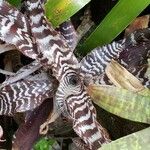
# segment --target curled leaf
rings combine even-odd
[[[110,64],[107,65],[106,69],[106,73],[108,77],[113,83],[115,85],[119,87],[121,87],[127,89],[131,91],[136,91],[134,92],[144,89],[144,87],[136,77],[135,77],[123,67],[118,63],[116,61],[112,60]]]

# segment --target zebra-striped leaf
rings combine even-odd
[[[28,22],[25,16],[21,13],[17,9],[13,7],[9,4],[4,1],[1,1],[0,10],[1,10],[0,13],[0,40],[5,41],[8,45],[8,43],[11,44],[15,45],[18,50],[19,50],[25,55],[30,58],[35,59],[36,57],[36,52],[34,52],[35,48],[31,38],[31,35]],[[3,22],[4,22],[7,21],[8,23],[4,25]],[[9,32],[5,32],[5,28],[7,31]],[[11,11],[8,11],[9,10]]]
[[[76,46],[78,43],[78,37],[75,29],[71,21],[72,20],[69,20],[64,22],[59,26],[58,31],[60,31],[60,32],[64,37],[68,45],[71,49],[72,50],[74,50]]]
[[[47,17],[54,26],[56,26],[60,24],[68,19],[83,7],[88,3],[91,1],[89,0],[47,0],[47,3],[45,4],[46,14]]]
[[[15,113],[19,112],[23,112],[34,109],[35,108],[39,106],[45,99],[50,97],[52,96],[55,89],[53,86],[53,85],[57,85],[48,80],[26,80],[26,79],[7,85],[0,89],[0,115],[12,115]],[[3,104],[7,103],[7,105],[6,106]]]
[[[127,27],[132,20],[142,12],[142,10],[146,8],[150,3],[150,1],[148,0],[139,0],[135,2],[135,0],[120,0],[116,5],[109,13],[100,24],[95,31],[91,34],[83,45],[82,45],[80,49],[82,54],[85,54],[95,47],[103,45],[109,43],[121,32]]]
[[[103,86],[91,85],[90,87],[89,85],[88,91],[94,102],[101,107],[106,110],[114,114],[126,119],[139,122],[148,123],[150,124],[150,90],[145,89],[145,93],[136,93],[123,89],[111,86]]]
[[[137,132],[124,137],[110,143],[111,144],[106,144],[99,149],[100,150],[124,150],[122,149],[127,150],[146,150],[150,149],[150,128],[147,128],[143,130]]]

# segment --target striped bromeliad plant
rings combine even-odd
[[[20,127],[16,133],[16,138],[14,138],[13,148],[18,148],[20,149],[18,141],[23,132],[21,131],[26,131],[28,126],[33,127],[33,124],[37,123],[35,131],[38,135],[40,126],[44,121],[33,120],[35,116],[45,116],[45,121],[52,108],[49,107],[50,110],[45,115],[44,110],[47,111],[47,105],[53,105],[59,115],[61,114],[72,123],[72,127],[80,139],[76,140],[73,140],[79,149],[92,149],[92,150],[100,148],[104,144],[108,144],[111,140],[108,133],[99,123],[96,118],[96,111],[92,103],[91,99],[86,90],[86,86],[92,83],[105,84],[112,84],[107,78],[105,74],[105,69],[112,59],[116,59],[134,74],[137,78],[142,79],[145,86],[149,87],[150,83],[148,79],[143,77],[145,76],[142,70],[135,67],[130,70],[130,65],[134,63],[129,62],[124,58],[122,58],[122,53],[126,53],[128,60],[132,59],[132,55],[130,52],[135,54],[134,50],[140,49],[138,50],[144,49],[143,54],[140,50],[137,54],[141,56],[138,60],[138,63],[149,57],[150,43],[150,29],[143,29],[135,31],[127,36],[122,40],[97,48],[87,55],[79,62],[73,53],[78,41],[77,35],[73,26],[70,21],[61,24],[58,30],[55,30],[45,17],[45,13],[43,8],[45,0],[25,0],[22,5],[23,10],[18,10],[3,0],[0,3],[0,39],[5,42],[1,44],[3,50],[1,53],[9,50],[16,49],[26,56],[34,60],[31,64],[23,67],[13,75],[7,78],[1,85],[0,98],[1,96],[0,109],[0,115],[13,115],[16,113],[25,112],[33,110],[27,118],[25,123]],[[28,146],[31,148],[37,137],[32,136]],[[37,74],[33,74],[36,70],[40,71]],[[46,99],[50,99],[47,102]],[[31,135],[30,131],[28,135]]]

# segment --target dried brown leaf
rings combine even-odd
[[[121,87],[135,92],[140,91],[144,89],[144,87],[138,79],[134,76],[118,63],[116,61],[112,60],[111,63],[108,64],[105,71],[106,71],[106,73],[108,77],[113,83],[115,85],[118,87]]]
[[[125,36],[126,36],[131,33],[138,29],[140,29],[147,28],[149,23],[150,15],[144,15],[146,16],[142,16],[137,18],[126,28],[125,32]]]

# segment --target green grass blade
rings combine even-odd
[[[48,19],[55,27],[61,23],[67,20],[68,19],[83,7],[89,2],[91,1],[89,0],[47,0],[47,3],[45,5],[46,15]]]
[[[107,144],[98,149],[99,150],[149,150],[150,148],[150,128],[147,128],[143,130],[137,132],[124,137],[119,139],[115,141],[113,141],[109,144]]]
[[[119,0],[118,2],[104,19],[96,29],[87,39],[83,45],[79,48],[79,53],[83,54],[84,55],[91,50],[96,47],[99,46],[109,43],[121,32],[129,25],[132,20],[142,12],[150,3],[150,1],[148,0],[137,0],[139,1],[131,0]]]
[[[115,87],[111,86],[103,86],[91,85],[88,89],[90,95],[95,103],[99,106],[107,111],[123,118],[128,119],[134,121],[146,123],[150,124],[150,90],[147,90],[147,89],[141,93],[140,92],[138,93],[132,92],[125,89]]]

